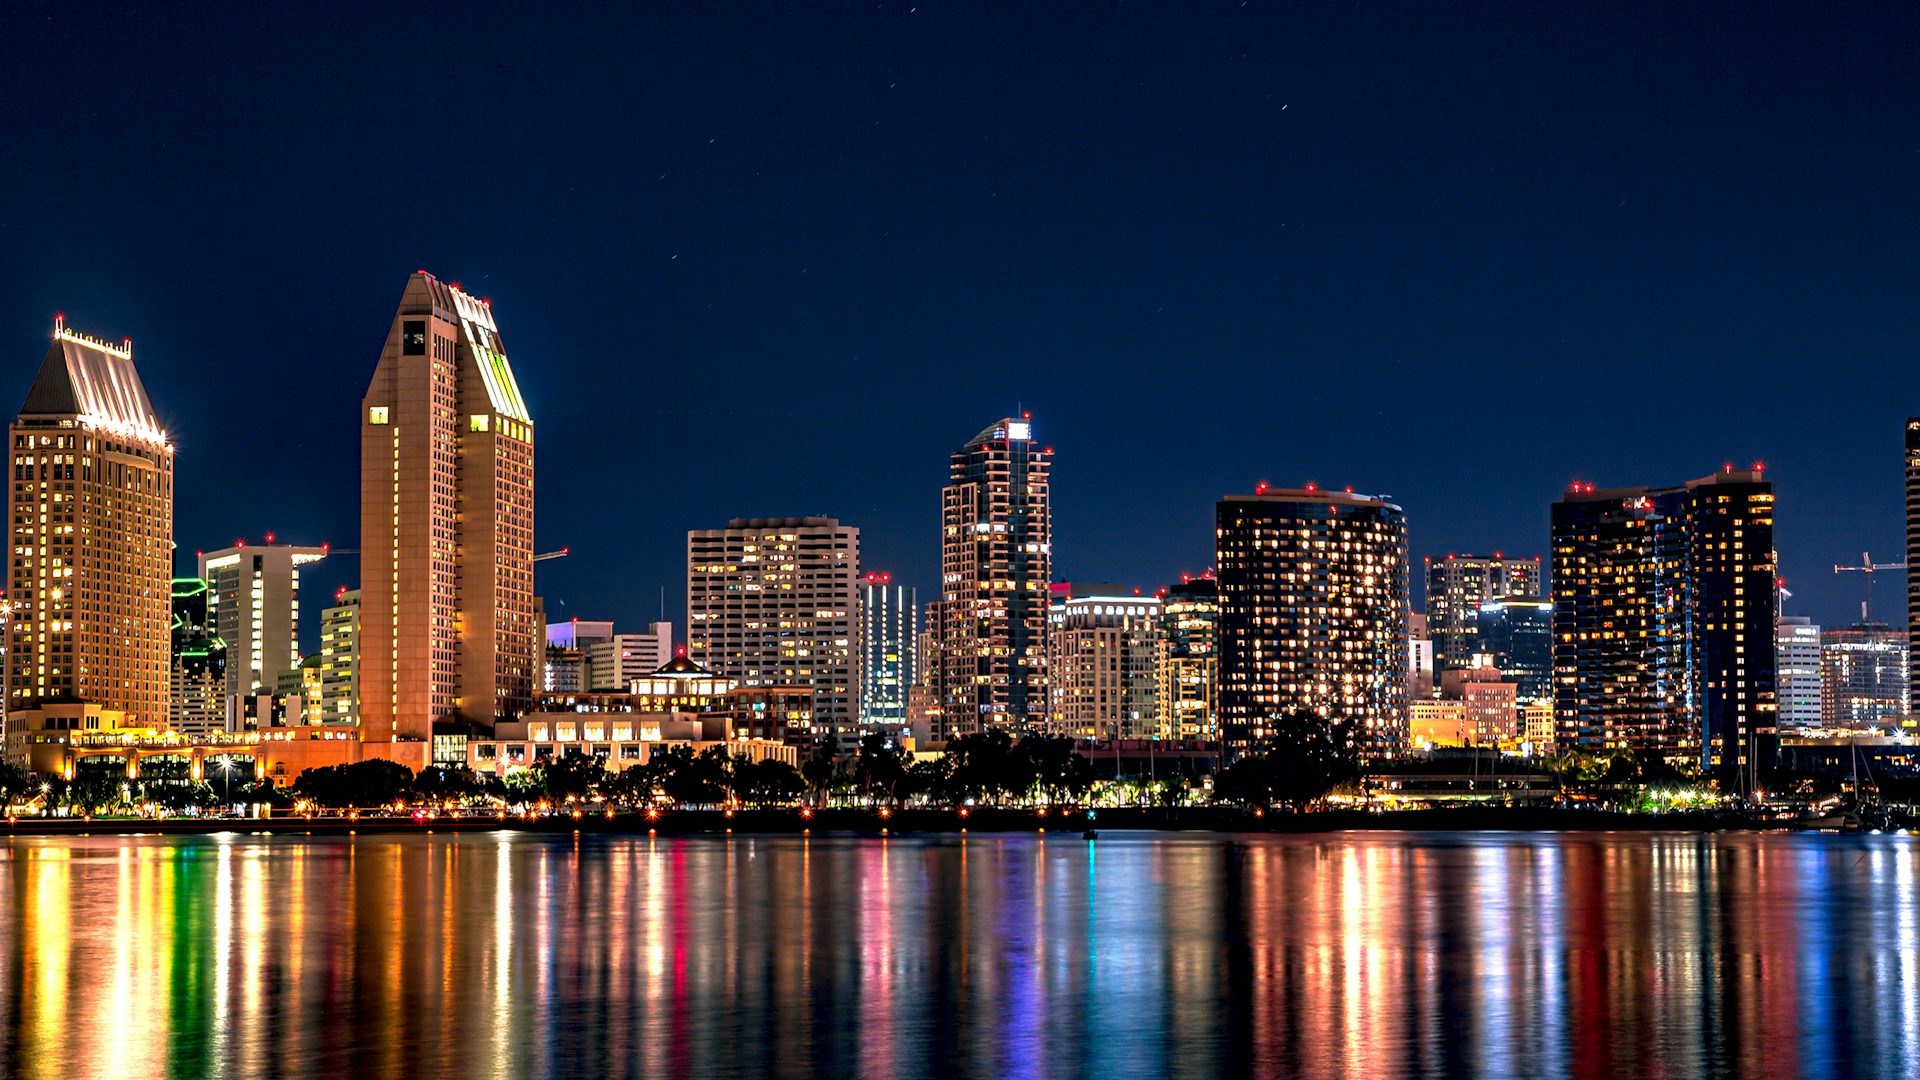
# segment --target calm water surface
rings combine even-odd
[[[505,833],[453,837],[18,839],[0,850],[0,1074],[55,1078],[224,1077],[803,1076],[1508,1076],[1531,1077],[1920,1075],[1920,849],[1910,837],[1353,834],[1302,838],[1109,833],[1093,844],[1067,836],[985,835],[881,839],[568,837]]]

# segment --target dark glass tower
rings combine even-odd
[[[1492,655],[1495,667],[1517,684],[1517,697],[1522,702],[1551,700],[1553,664],[1552,602],[1534,597],[1510,597],[1481,603],[1476,616],[1477,650]]]
[[[1773,492],[1758,470],[1729,470],[1678,487],[1609,489],[1577,484],[1552,509],[1553,559],[1555,720],[1561,747],[1588,750],[1623,748],[1697,764],[1730,790],[1749,791],[1776,751],[1777,713],[1773,628],[1776,569],[1773,547]]]

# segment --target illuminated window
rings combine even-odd
[[[489,416],[486,414],[472,414],[470,417],[470,431],[477,432],[486,432],[489,428]]]
[[[424,320],[405,320],[403,324],[402,338],[404,355],[426,355],[426,324]]]
[[[373,425],[389,425],[389,408],[382,406],[374,406],[369,408],[369,423]]]

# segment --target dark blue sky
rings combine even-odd
[[[407,274],[421,266],[491,299],[538,427],[539,543],[576,553],[539,571],[550,612],[637,621],[684,604],[684,531],[744,515],[832,514],[864,528],[867,560],[929,590],[936,584],[938,491],[950,448],[1023,402],[1054,446],[1057,575],[1157,585],[1210,561],[1212,500],[1262,479],[1391,493],[1407,508],[1415,555],[1482,549],[1544,554],[1548,505],[1569,480],[1663,484],[1763,458],[1779,485],[1779,547],[1797,611],[1831,622],[1852,617],[1861,586],[1829,572],[1865,547],[1895,559],[1901,542],[1900,421],[1920,403],[1920,7],[1911,4],[1681,5],[1134,3],[820,3],[712,3],[563,15],[533,4],[484,14],[459,5],[258,5],[184,19],[166,5],[11,4],[0,40],[0,348],[13,398],[25,395],[55,310],[89,333],[133,337],[147,387],[180,444],[176,535],[183,553],[275,529],[284,539],[357,541],[357,407]]]

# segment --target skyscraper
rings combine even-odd
[[[1403,510],[1383,498],[1317,489],[1276,489],[1263,486],[1252,495],[1228,496],[1216,505],[1217,576],[1220,590],[1220,707],[1222,736],[1231,751],[1246,749],[1266,736],[1270,719],[1299,709],[1355,724],[1362,754],[1375,759],[1398,754],[1406,742],[1409,608],[1407,534]]]
[[[990,424],[950,455],[949,481],[942,494],[942,599],[930,607],[928,632],[936,637],[939,665],[930,674],[940,728],[931,734],[937,741],[985,728],[1045,731],[1049,686],[1046,648],[1048,591],[1051,579],[1051,518],[1049,476],[1053,450],[1034,444],[1029,413]]]
[[[1526,599],[1540,597],[1540,557],[1508,558],[1497,552],[1494,556],[1452,555],[1425,558],[1427,615],[1430,635],[1434,642],[1436,664],[1441,670],[1471,668],[1473,654],[1485,651],[1478,642],[1477,618],[1481,604],[1510,597]]]
[[[208,608],[209,588],[205,579],[193,577],[172,579],[171,671],[168,716],[169,729],[194,736],[211,734],[224,728],[227,648],[225,643],[212,629]]]
[[[814,690],[813,723],[816,733],[832,735],[844,749],[857,742],[859,689],[858,622],[860,559],[860,530],[829,517],[733,519],[723,529],[688,532],[688,655],[694,662],[744,687],[805,686]]]
[[[405,743],[378,752],[423,765],[435,723],[461,723],[489,729],[498,717],[516,716],[532,707],[537,637],[533,600],[534,430],[488,303],[420,271],[409,278],[364,402],[362,419],[361,566],[361,715],[367,743]]]
[[[1116,585],[1062,583],[1051,587],[1053,599],[1049,613],[1048,660],[1051,700],[1049,715],[1052,732],[1077,738],[1136,739],[1153,737],[1159,726],[1157,666],[1160,643],[1160,599],[1132,594]]]
[[[1777,723],[1774,641],[1773,493],[1759,470],[1729,470],[1678,487],[1603,489],[1579,483],[1552,507],[1557,742],[1564,748],[1627,748],[1696,763],[1734,790],[1747,791],[1773,754]]]
[[[870,571],[865,574],[861,592],[860,635],[862,666],[860,725],[862,732],[882,732],[898,737],[908,731],[908,694],[919,678],[919,623],[917,589],[893,583],[891,573]]]
[[[228,548],[198,554],[198,574],[209,586],[206,606],[214,633],[227,643],[225,696],[248,696],[261,689],[274,691],[282,674],[297,667],[302,659],[299,647],[299,568],[326,558],[327,548],[273,544],[270,537],[266,545],[247,545],[243,540]]]
[[[1909,662],[1906,633],[1876,621],[1823,631],[1820,650],[1822,728],[1854,730],[1891,728],[1909,714]]]
[[[320,718],[322,723],[358,723],[358,697],[360,592],[342,587],[336,592],[333,606],[323,610],[320,659],[321,697]]]
[[[1806,617],[1780,616],[1775,621],[1776,686],[1778,701],[1778,726],[1782,733],[1819,728],[1822,714],[1821,628]]]
[[[7,652],[8,754],[18,760],[26,749],[15,735],[48,723],[67,728],[162,727],[167,723],[171,657],[173,447],[162,429],[133,364],[131,341],[115,345],[73,331],[57,318],[50,347],[10,433],[14,461],[7,520],[12,549],[8,595],[14,607]]]
[[[1493,665],[1503,676],[1517,683],[1517,699],[1522,703],[1551,700],[1553,667],[1552,602],[1538,598],[1509,597],[1481,603],[1475,621],[1474,650],[1491,656]]]
[[[1211,571],[1199,578],[1189,577],[1163,591],[1161,618],[1161,650],[1158,667],[1158,728],[1162,738],[1218,740],[1218,632],[1220,613],[1218,584]]]
[[[1920,679],[1920,416],[1907,420],[1905,432],[1905,506],[1908,627],[1906,631],[1909,657],[1909,701],[1920,700],[1920,685],[1911,680]]]

